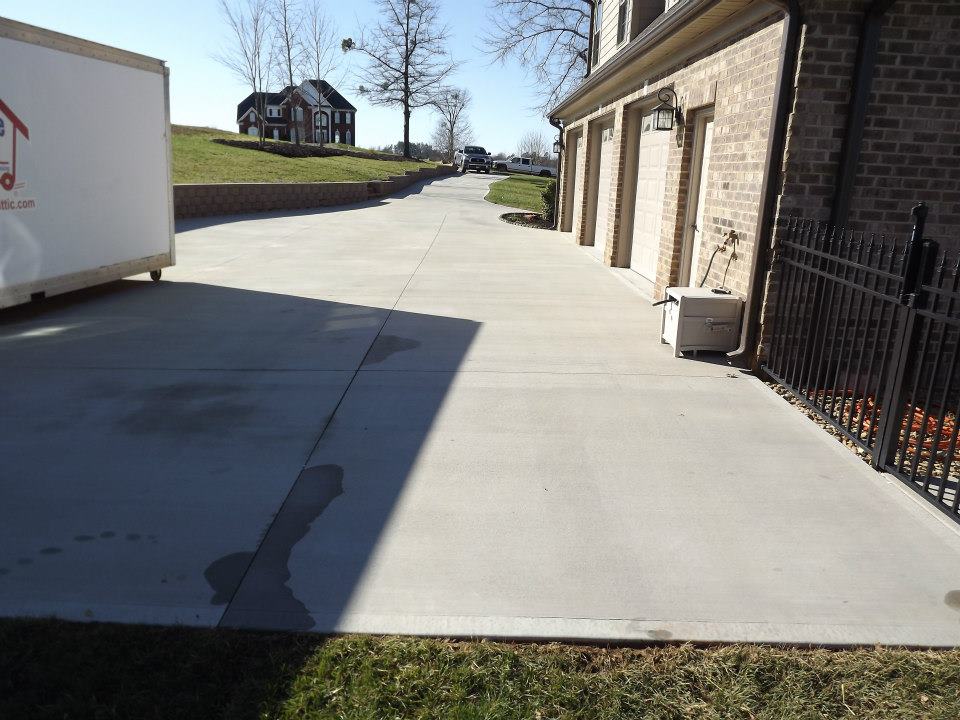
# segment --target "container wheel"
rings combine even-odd
[[[155,282],[159,282],[161,280],[162,272],[161,268],[156,270],[152,270],[149,274],[151,279]]]

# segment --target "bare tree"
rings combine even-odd
[[[452,162],[454,154],[457,148],[471,140],[472,130],[466,114],[467,109],[472,99],[468,89],[450,88],[442,88],[431,104],[438,114],[439,118],[432,139],[433,148],[448,162]]]
[[[309,77],[317,81],[318,106],[329,98],[333,88],[328,83],[328,91],[321,88],[321,82],[333,71],[336,42],[336,29],[332,21],[325,11],[323,0],[305,0],[305,16],[303,32],[306,63]],[[318,133],[318,142],[323,143],[322,134]]]
[[[534,87],[539,101],[538,109],[546,112],[553,108],[582,78],[586,72],[591,6],[586,0],[493,0],[490,16],[491,28],[482,39],[485,49],[497,62],[513,58],[532,74]]]
[[[360,71],[361,84],[357,91],[374,105],[402,107],[404,119],[404,157],[410,157],[410,117],[413,110],[430,105],[446,77],[452,72],[453,66],[446,49],[450,28],[440,23],[437,0],[376,0],[381,16],[376,28],[362,33],[358,40],[347,38],[342,41],[343,52],[356,50],[367,58],[366,66]]]
[[[271,54],[268,11],[266,0],[220,0],[221,13],[230,31],[230,40],[226,48],[215,56],[216,60],[230,70],[250,88],[253,97],[259,146],[263,147],[264,135],[265,96],[270,78],[270,58]]]
[[[542,133],[535,131],[528,131],[521,139],[518,146],[518,154],[522,156],[531,158],[534,164],[543,164],[548,158],[547,144]]]
[[[289,107],[288,128],[288,136],[292,134],[296,145],[300,144],[303,133],[303,124],[302,109],[293,107],[293,95],[296,88],[295,77],[302,72],[305,50],[303,38],[303,14],[296,0],[271,0],[270,15],[274,37],[275,59],[275,66],[278,78],[284,87],[285,98]]]

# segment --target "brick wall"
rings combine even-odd
[[[906,236],[910,228],[910,208],[922,199],[931,207],[926,227],[929,236],[946,238],[952,247],[960,247],[960,76],[960,2],[912,2],[898,0],[884,18],[856,183],[850,205],[851,227]]]
[[[930,206],[927,233],[951,249],[960,247],[960,25],[960,3],[897,0],[884,16],[856,177],[851,197],[847,226],[855,230],[891,234],[905,241],[911,228],[910,209],[921,199]],[[824,221],[830,217],[847,123],[858,44],[867,3],[862,0],[804,0],[804,19],[793,109],[789,120],[782,189],[777,213]],[[768,271],[761,317],[761,356],[769,339],[770,319],[777,299],[776,267]]]
[[[352,182],[298,183],[174,184],[174,210],[176,218],[200,217],[310,208],[355,203],[391,194],[422,180],[455,173],[453,166],[442,165],[434,168],[424,168],[384,180]]]
[[[852,228],[903,235],[910,231],[910,208],[921,199],[930,205],[929,231],[931,235],[956,235],[960,216],[960,3],[897,1],[885,15],[848,222]],[[804,3],[804,22],[794,106],[790,121],[780,213],[824,220],[830,216],[849,107],[858,41],[866,5],[862,0],[809,0]]]

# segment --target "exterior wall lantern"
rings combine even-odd
[[[554,154],[560,154],[562,147],[560,140],[558,140],[553,143],[553,150]]]
[[[672,88],[663,88],[658,92],[657,96],[661,103],[654,110],[654,126],[656,130],[667,131],[673,130],[675,123],[682,126],[683,120],[683,116],[676,93]]]

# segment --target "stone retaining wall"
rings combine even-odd
[[[392,176],[385,180],[346,182],[294,183],[174,184],[174,213],[176,219],[282,210],[288,210],[357,203],[391,194],[422,180],[454,173],[454,166],[441,165],[407,172],[402,176]]]

